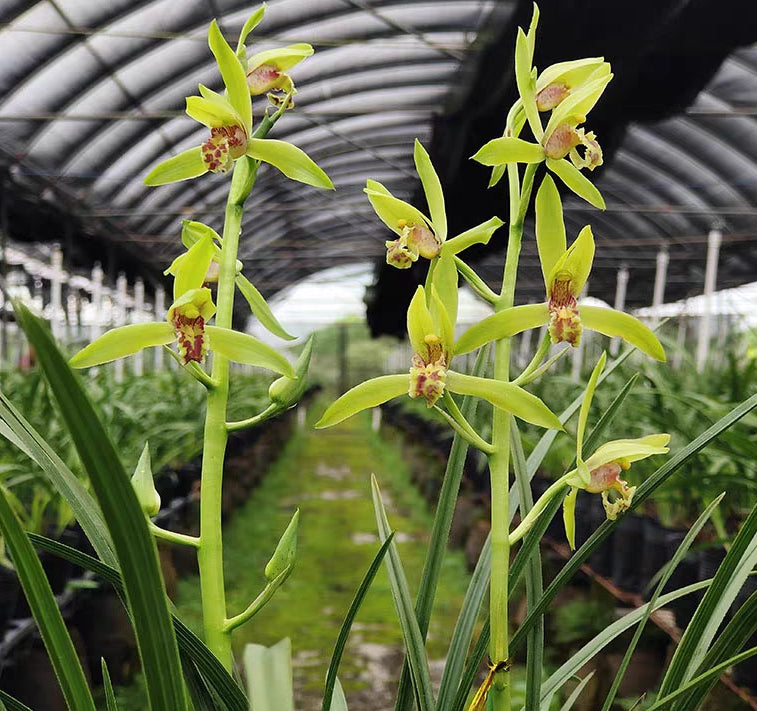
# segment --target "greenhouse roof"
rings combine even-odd
[[[461,229],[508,210],[501,193],[484,191],[488,173],[466,160],[484,140],[501,134],[504,110],[513,97],[511,69],[515,26],[528,22],[531,2],[464,0],[273,0],[255,36],[255,51],[299,41],[312,43],[317,53],[293,72],[298,88],[297,107],[277,124],[275,134],[305,149],[331,176],[337,189],[331,194],[292,183],[265,166],[245,223],[241,257],[253,282],[268,296],[321,269],[381,258],[386,233],[361,191],[368,176],[381,181],[400,197],[412,198],[418,186],[412,162],[412,141],[417,137],[429,147],[447,190],[451,224]],[[158,161],[201,142],[206,130],[184,114],[184,98],[197,92],[198,82],[218,90],[221,82],[206,42],[208,22],[216,16],[226,37],[233,39],[253,6],[232,0],[35,0],[6,0],[0,10],[0,162],[7,171],[3,218],[15,240],[63,242],[70,267],[86,268],[95,259],[156,281],[178,249],[179,220],[190,216],[220,228],[228,178],[214,176],[158,188],[143,187],[143,175]],[[541,66],[559,59],[603,53],[612,62],[617,77],[600,106],[593,126],[605,146],[606,166],[595,175],[609,205],[604,214],[566,197],[569,234],[591,221],[599,246],[590,293],[611,301],[617,267],[630,264],[629,304],[648,305],[656,252],[663,246],[671,251],[667,298],[685,297],[702,289],[707,233],[716,222],[724,231],[719,288],[753,280],[757,263],[757,52],[757,4],[723,0],[694,3],[652,0],[629,3],[621,14],[616,3],[543,1],[536,61]],[[398,312],[403,293],[383,274],[374,293],[382,308]],[[533,251],[528,244],[522,261],[530,281],[521,298],[537,298],[543,287]],[[483,271],[496,282],[499,270],[488,256]],[[482,197],[468,195],[471,184]],[[263,100],[254,105],[259,119]]]

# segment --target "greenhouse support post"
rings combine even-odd
[[[100,316],[102,304],[102,288],[104,273],[100,263],[96,262],[92,271],[91,315],[90,334],[90,340],[93,341],[99,337],[101,320]]]
[[[663,304],[667,278],[667,273],[669,262],[669,253],[666,247],[662,247],[658,252],[656,259],[656,266],[652,306],[657,309]],[[659,317],[655,315],[652,321],[652,327],[656,326],[659,321]]]
[[[673,356],[672,367],[675,369],[681,368],[683,352],[685,347],[686,335],[686,314],[680,314],[678,322],[677,339],[677,348]]]
[[[120,305],[116,319],[116,326],[122,326],[127,323],[126,315],[127,278],[124,272],[120,272],[116,281],[116,296],[117,300]],[[125,359],[121,358],[116,360],[114,365],[115,371],[115,381],[120,384],[124,379]],[[99,307],[95,313],[99,314]]]
[[[617,271],[616,289],[614,303],[614,308],[619,311],[623,311],[625,306],[627,286],[629,279],[629,269],[624,265]],[[621,341],[620,337],[616,337],[611,340],[610,349],[611,356],[616,356],[619,351]]]
[[[63,334],[62,284],[63,276],[63,255],[59,244],[55,243],[53,246],[51,261],[51,272],[50,279],[51,301],[50,300],[51,312],[50,319],[52,332],[55,339],[60,340]]]
[[[134,289],[135,307],[132,313],[132,323],[139,323],[144,321],[144,282],[142,278],[138,277],[135,282]],[[144,351],[140,349],[134,356],[134,375],[139,376],[143,375],[144,369]]]
[[[700,318],[696,358],[697,371],[702,373],[706,365],[709,350],[712,312],[713,308],[713,295],[716,285],[719,256],[722,234],[719,229],[712,229],[708,236],[708,246],[706,263],[704,288],[705,304]]]
[[[163,317],[165,313],[165,289],[161,286],[157,286],[155,289],[154,299],[155,311],[155,316],[156,320]],[[163,370],[164,364],[164,352],[162,348],[154,348],[154,367],[157,372]]]

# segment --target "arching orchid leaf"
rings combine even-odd
[[[364,382],[353,388],[339,398],[329,407],[315,426],[320,429],[334,425],[363,410],[375,407],[396,397],[408,393],[410,381],[409,374],[398,374],[377,377]]]

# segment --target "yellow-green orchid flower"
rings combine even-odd
[[[495,217],[447,241],[447,223],[444,198],[441,183],[426,151],[416,138],[414,150],[415,166],[421,181],[428,205],[430,217],[408,203],[393,196],[390,191],[377,181],[368,180],[365,192],[379,218],[399,237],[395,240],[386,242],[387,252],[386,263],[401,269],[408,269],[420,256],[431,260],[443,252],[454,255],[476,243],[487,244],[493,233],[504,223]]]
[[[538,11],[535,7],[532,23],[527,33],[519,29],[516,43],[515,72],[520,98],[510,111],[504,135],[485,144],[472,158],[478,162],[495,168],[490,185],[495,184],[501,177],[508,163],[545,163],[547,168],[560,178],[572,191],[596,207],[604,209],[604,200],[592,183],[579,170],[583,168],[593,170],[603,163],[602,151],[594,133],[580,127],[612,78],[609,65],[600,58],[589,58],[552,65],[537,78],[536,71],[532,66]],[[533,143],[517,137],[527,119],[537,143]],[[539,111],[553,110],[546,127],[542,127]],[[577,150],[580,145],[584,148],[582,154]]]
[[[268,50],[253,55],[248,61],[246,79],[251,96],[256,96],[274,90],[291,96],[296,92],[292,78],[285,72],[313,54],[313,47],[305,43],[298,43],[281,48]]]
[[[471,395],[487,400],[495,406],[531,423],[544,427],[561,429],[561,423],[539,398],[510,383],[462,374],[449,369],[454,355],[454,327],[457,311],[457,276],[452,255],[444,256],[437,266],[429,293],[419,285],[408,309],[407,318],[408,335],[414,352],[409,373],[383,376],[366,381],[348,391],[328,408],[316,426],[320,428],[332,426],[365,409],[376,406],[407,393],[411,398],[424,397],[431,408],[446,392]]]
[[[630,508],[636,488],[620,478],[621,472],[628,470],[632,463],[659,454],[668,454],[670,435],[664,433],[649,435],[640,438],[614,440],[601,445],[586,461],[582,457],[582,447],[589,411],[598,379],[605,365],[607,356],[603,353],[589,380],[580,412],[576,442],[576,467],[561,478],[561,482],[570,486],[571,490],[564,500],[563,514],[567,538],[572,550],[575,548],[575,508],[578,491],[583,490],[595,494],[601,494],[607,518],[613,520],[621,513]]]
[[[461,336],[454,348],[458,354],[467,353],[490,341],[511,336],[526,330],[548,324],[552,343],[566,342],[578,346],[584,327],[611,337],[618,336],[657,360],[665,361],[664,349],[652,331],[631,315],[609,308],[581,305],[577,301],[591,270],[595,250],[593,235],[590,226],[585,226],[571,246],[567,247],[560,199],[556,186],[550,177],[546,175],[536,197],[536,229],[537,243],[546,290],[546,302],[513,307],[493,314],[472,327]]]
[[[107,332],[73,356],[69,364],[76,368],[92,367],[131,355],[147,347],[168,345],[176,341],[181,361],[185,364],[204,362],[207,352],[211,349],[233,361],[267,368],[280,374],[295,377],[293,367],[281,354],[252,336],[227,329],[207,324],[216,311],[210,289],[203,286],[212,256],[212,246],[200,241],[191,247],[177,266],[174,282],[174,302],[168,310],[166,321],[131,324],[115,328]]]
[[[200,146],[189,149],[155,166],[145,178],[145,185],[156,186],[197,177],[208,172],[226,172],[233,167],[235,161],[245,156],[271,164],[291,179],[318,187],[333,189],[333,185],[328,177],[303,151],[289,143],[272,139],[256,138],[252,135],[252,109],[250,92],[244,70],[238,58],[223,36],[215,20],[210,24],[208,42],[216,60],[226,89],[224,96],[200,84],[200,96],[187,97],[185,113],[210,129],[210,137]]]

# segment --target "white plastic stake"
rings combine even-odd
[[[372,432],[379,432],[381,424],[382,418],[382,412],[380,407],[374,407],[372,410]]]
[[[138,277],[135,282],[134,291],[135,307],[132,313],[132,323],[139,323],[144,321],[144,283],[142,279]],[[144,365],[143,350],[139,350],[134,356],[134,375],[141,376],[144,371]]]
[[[711,320],[713,305],[713,295],[716,285],[720,246],[722,239],[722,233],[717,229],[712,229],[708,236],[708,245],[704,287],[705,305],[701,316],[698,337],[696,359],[697,371],[702,373],[706,365],[710,342]]]
[[[629,271],[626,266],[622,266],[617,273],[616,290],[615,295],[614,306],[615,310],[624,311],[627,290],[627,286],[629,279]],[[612,356],[616,356],[619,350],[621,339],[616,337],[611,340],[609,351]]]
[[[155,320],[162,320],[165,316],[165,290],[161,285],[155,288]],[[164,366],[164,352],[162,347],[154,348],[154,366],[157,371],[163,370]]]
[[[126,324],[126,308],[127,280],[124,273],[119,273],[116,283],[116,326],[121,326]],[[115,361],[115,380],[118,384],[123,381],[124,373],[124,359],[120,358]]]
[[[54,338],[59,341],[63,333],[63,323],[64,319],[62,303],[63,255],[59,244],[55,244],[53,248],[51,263],[52,270],[50,282],[51,294],[51,327]]]
[[[656,260],[656,267],[652,306],[656,308],[662,305],[664,301],[664,296],[666,284],[669,261],[669,254],[666,248],[661,248],[658,253]],[[652,327],[656,326],[660,319],[655,315],[652,320]]]
[[[92,280],[93,284],[91,296],[91,313],[92,315],[90,327],[90,342],[98,338],[101,332],[102,292],[102,287],[104,274],[99,262],[96,262],[92,271]]]

